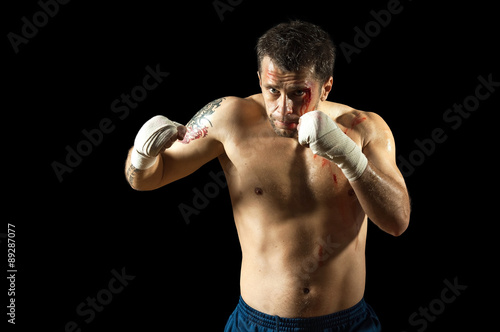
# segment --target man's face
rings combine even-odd
[[[264,57],[261,64],[261,71],[259,75],[260,84],[266,107],[267,114],[270,122],[274,130],[279,136],[286,137],[297,137],[297,127],[300,117],[307,112],[317,109],[319,103],[322,96],[326,97],[331,88],[332,78],[323,85],[314,77],[314,73],[310,70],[303,70],[299,72],[286,72],[275,66],[269,57]]]

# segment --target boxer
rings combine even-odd
[[[404,179],[396,166],[394,138],[389,127],[379,115],[326,100],[332,88],[335,48],[328,34],[318,26],[305,22],[294,21],[274,26],[260,38],[257,45],[258,75],[261,93],[244,98],[223,97],[207,104],[184,126],[160,115],[151,119],[139,130],[128,156],[125,169],[128,182],[135,190],[154,190],[187,176],[212,159],[218,158],[226,177],[242,254],[239,303],[227,323],[225,331],[380,331],[380,323],[373,309],[364,301],[365,279],[365,252],[368,218],[383,231],[395,236],[401,235],[409,225],[410,202]]]

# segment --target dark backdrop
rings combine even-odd
[[[141,124],[159,113],[184,124],[209,101],[226,95],[247,96],[259,92],[254,46],[258,37],[273,25],[291,19],[306,19],[327,29],[339,48],[331,100],[380,114],[391,127],[396,140],[398,161],[407,181],[413,208],[409,229],[399,238],[389,236],[370,223],[367,247],[367,284],[365,297],[377,312],[386,331],[452,331],[470,324],[479,332],[496,316],[487,299],[495,301],[497,286],[494,269],[498,261],[494,244],[497,216],[493,216],[496,181],[495,139],[500,82],[496,5],[491,1],[441,2],[420,0],[344,1],[239,1],[109,2],[33,0],[4,6],[2,13],[4,69],[2,176],[5,180],[1,248],[3,257],[2,324],[14,330],[73,331],[179,331],[222,330],[238,300],[241,253],[233,221],[228,191],[210,176],[222,170],[215,160],[189,177],[154,192],[135,192],[125,181],[123,170],[126,155]],[[16,226],[16,326],[7,323],[8,295],[7,239],[8,223]],[[161,72],[157,84],[148,79],[150,91],[143,89],[143,77],[153,70]],[[185,218],[178,207],[193,207],[197,200],[197,213]],[[203,201],[195,193],[208,190],[210,197]],[[126,94],[136,97],[126,106]],[[89,303],[98,297],[94,309]]]

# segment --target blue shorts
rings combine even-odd
[[[239,303],[227,322],[224,332],[266,332],[277,331],[281,332],[304,331],[341,332],[339,331],[360,332],[376,332],[381,331],[380,323],[373,309],[362,299],[359,303],[352,307],[335,313],[323,316],[307,318],[281,318],[277,316],[272,316],[258,311],[248,306],[240,296]]]

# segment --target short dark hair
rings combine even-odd
[[[313,71],[315,75],[320,81],[325,82],[333,75],[333,71],[335,59],[335,47],[328,33],[316,25],[303,21],[295,20],[287,23],[283,23],[276,25],[259,38],[256,47],[259,73],[261,70],[261,62],[265,56],[269,56],[274,63],[282,70],[294,72],[313,67]]]

